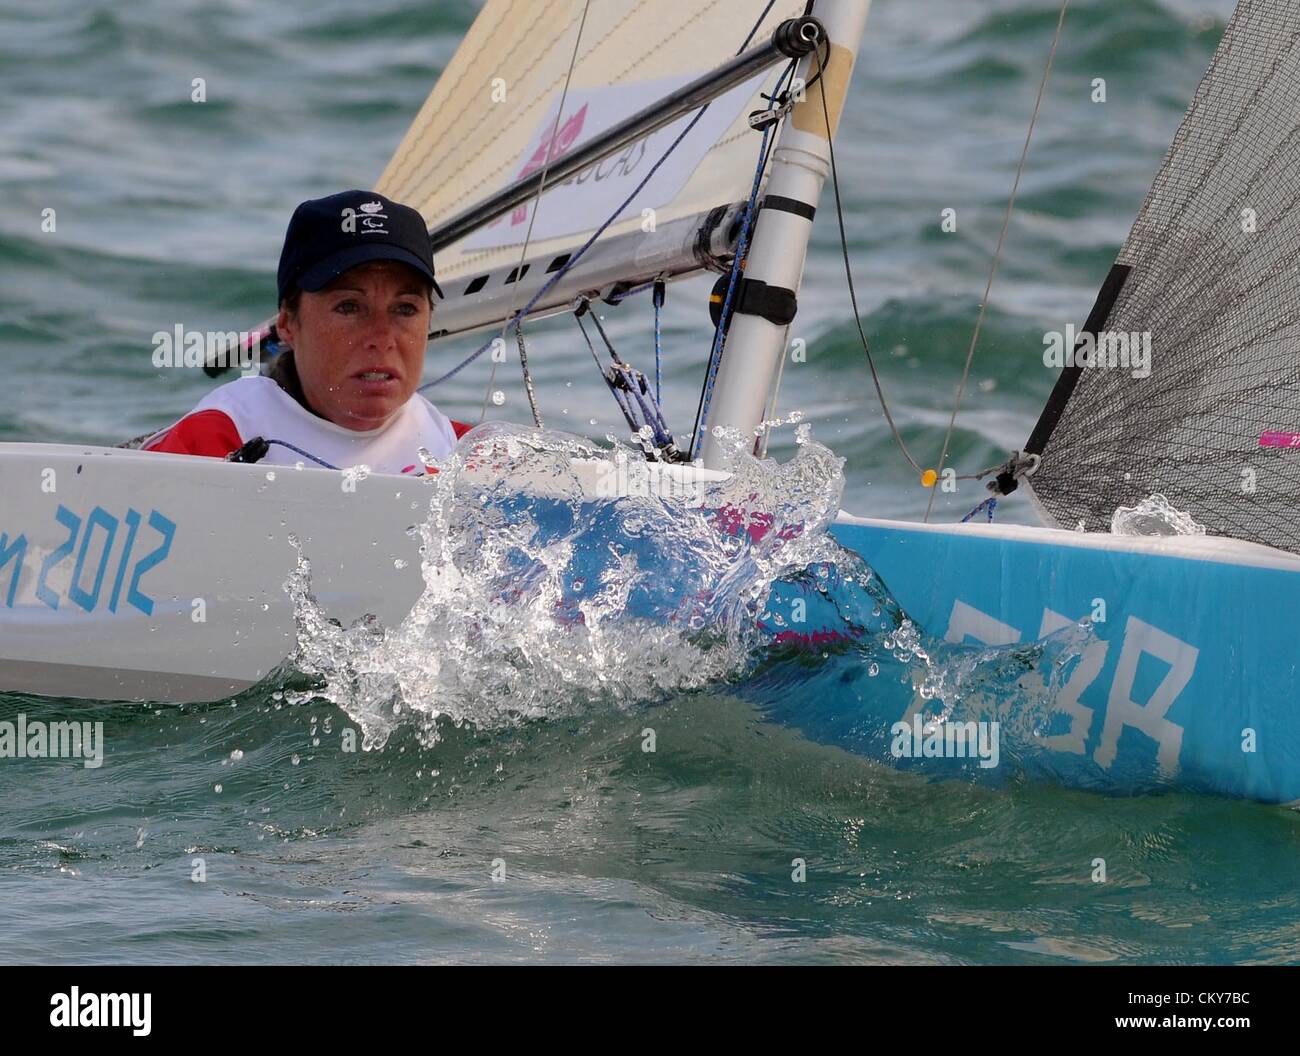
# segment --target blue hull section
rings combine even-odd
[[[862,557],[948,663],[966,645],[1023,646],[1091,617],[1096,637],[1063,666],[1044,715],[1034,720],[1030,743],[1010,746],[1019,769],[1078,787],[1125,793],[1170,785],[1271,802],[1300,801],[1300,684],[1295,637],[1300,624],[1300,561],[1278,552],[1223,540],[1127,539],[1012,526],[924,526],[848,520],[832,527],[836,540]],[[804,699],[795,723],[811,736],[870,754],[887,755],[892,725],[935,703],[923,701],[899,681],[856,677],[843,657],[802,689],[786,688]],[[954,719],[1000,718],[1005,729],[1017,726],[1005,699],[1001,702],[958,703]],[[1051,666],[1051,648],[1038,649],[1042,666]]]

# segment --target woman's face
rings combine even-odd
[[[381,427],[412,397],[421,376],[431,313],[427,281],[416,270],[395,261],[379,261],[360,265],[344,273],[319,292],[302,292],[296,313],[281,308],[276,330],[294,351],[294,361],[307,401],[316,412],[338,425],[361,432]]]

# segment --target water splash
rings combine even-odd
[[[843,487],[842,460],[805,436],[794,459],[781,466],[749,457],[738,434],[730,440],[725,477],[686,466],[666,471],[621,442],[607,449],[567,434],[495,424],[477,428],[430,474],[428,518],[418,528],[424,593],[400,625],[386,629],[370,618],[345,628],[327,618],[310,593],[310,558],[302,552],[288,583],[300,635],[295,665],[316,679],[315,693],[334,702],[360,725],[368,748],[382,745],[400,721],[414,720],[434,739],[438,720],[494,726],[601,706],[624,707],[742,676],[767,638],[758,620],[774,582],[819,562],[834,562],[842,552],[825,532],[839,507]]]
[[[1112,534],[1124,536],[1171,536],[1206,535],[1207,528],[1195,521],[1191,514],[1178,510],[1163,494],[1157,493],[1142,500],[1134,507],[1118,507],[1113,515],[1111,529]]]
[[[750,455],[753,438],[723,432],[724,473],[646,463],[639,450],[615,440],[606,448],[567,434],[494,424],[473,430],[429,477],[428,519],[418,527],[424,592],[402,623],[387,629],[370,617],[345,628],[326,617],[310,593],[310,559],[302,552],[288,583],[300,634],[294,665],[313,679],[311,689],[290,691],[291,699],[328,698],[359,724],[366,748],[381,748],[398,725],[412,723],[428,746],[446,723],[492,729],[602,709],[625,709],[720,684],[808,736],[888,761],[889,729],[900,718],[920,713],[927,723],[994,720],[1003,725],[1010,759],[1032,758],[1049,734],[1066,664],[1087,646],[1087,629],[1076,629],[1031,645],[994,649],[934,640],[912,621],[865,562],[833,541],[827,530],[841,504],[844,464],[800,425],[796,455],[784,464]]]

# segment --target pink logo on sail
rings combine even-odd
[[[588,107],[585,103],[580,109],[563,123],[556,131],[549,143],[549,162],[553,162],[570,150],[582,132]],[[548,164],[548,144],[544,132],[542,141],[517,174],[516,180],[521,179],[541,169]],[[510,222],[513,226],[526,222],[528,215],[528,205],[523,205],[516,208],[511,215]]]
[[[1300,433],[1277,431],[1270,431],[1262,434],[1259,439],[1259,447],[1300,447]]]

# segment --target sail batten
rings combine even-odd
[[[1264,446],[1270,431],[1300,435],[1300,5],[1280,0],[1241,0],[1123,247],[1108,285],[1117,282],[1109,308],[1089,318],[1084,330],[1110,343],[1149,341],[1149,360],[1099,364],[1103,357],[1085,347],[1083,365],[1067,366],[1026,449],[1043,459],[1031,482],[1034,496],[1050,519],[1063,526],[1107,530],[1114,510],[1159,492],[1215,533],[1300,552],[1300,450]]]

